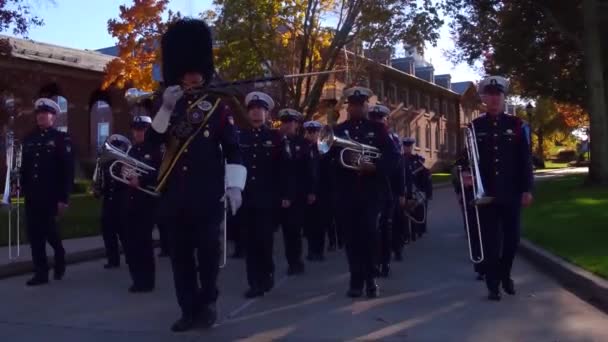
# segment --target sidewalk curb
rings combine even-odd
[[[522,239],[520,245],[519,252],[540,271],[548,275],[554,279],[560,284],[569,290],[578,297],[608,314],[608,281],[585,270],[559,257],[552,254],[527,240]]]
[[[25,274],[32,273],[34,269],[31,259],[26,261],[20,261],[3,266],[0,266],[0,279],[8,278]],[[105,257],[105,248],[96,248],[94,249],[86,250],[70,253],[66,253],[66,265],[74,264],[99,259]],[[49,260],[49,266],[53,265],[52,256]]]

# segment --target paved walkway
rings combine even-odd
[[[130,295],[126,290],[130,283],[126,269],[107,271],[102,269],[103,260],[70,266],[64,280],[54,281],[47,287],[25,288],[26,276],[1,280],[2,309],[0,313],[0,335],[3,341],[42,341],[51,338],[56,341],[325,341],[373,340],[392,341],[532,341],[536,342],[595,341],[608,341],[608,316],[582,301],[534,269],[521,259],[516,260],[514,276],[519,293],[498,303],[486,301],[484,285],[474,280],[460,218],[451,189],[437,190],[429,215],[429,234],[406,251],[405,261],[394,265],[394,277],[381,281],[382,297],[372,300],[351,300],[344,296],[348,276],[343,252],[330,254],[327,263],[307,265],[307,274],[297,277],[284,277],[285,265],[282,252],[276,252],[278,280],[277,289],[261,299],[248,301],[241,297],[246,285],[243,260],[231,260],[221,274],[220,322],[213,330],[171,334],[168,327],[179,313],[176,305],[168,260],[158,259],[158,289],[152,294]]]

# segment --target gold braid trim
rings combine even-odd
[[[173,155],[178,146],[178,138],[173,138],[170,142],[161,166],[158,178],[159,182],[156,188],[156,192],[161,192],[165,185],[168,178],[180,157],[192,141],[195,136],[199,134],[202,129],[207,123],[217,108],[221,100],[218,98],[214,105],[195,132],[191,135],[181,147],[176,155],[173,158]],[[189,107],[189,111],[191,109],[207,97],[206,95]]]

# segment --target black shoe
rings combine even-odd
[[[146,293],[151,292],[154,290],[154,286],[145,286],[137,285],[133,285],[127,290],[131,293]]]
[[[36,286],[46,284],[49,282],[48,277],[47,275],[47,277],[35,275],[35,276],[26,282],[26,285],[29,286]]]
[[[245,298],[253,298],[260,297],[264,296],[264,290],[257,288],[252,287],[247,290],[244,295]]]
[[[217,311],[216,304],[214,303],[210,303],[201,308],[201,310],[197,319],[201,324],[203,328],[209,328],[213,326],[217,320]]]
[[[499,290],[490,290],[488,294],[488,299],[494,301],[500,301],[501,299],[501,295]]]
[[[312,253],[309,253],[306,258],[309,261],[316,261],[316,255]]]
[[[268,292],[272,290],[274,287],[274,276],[275,275],[271,274],[270,275],[263,284],[262,289],[264,292]]]
[[[189,330],[193,328],[194,324],[194,318],[191,316],[183,316],[178,320],[171,326],[171,330],[174,332],[181,332]]]
[[[354,298],[359,298],[363,296],[363,290],[359,288],[350,288],[347,292],[347,297]]]
[[[292,275],[296,275],[304,273],[305,268],[303,263],[298,263],[300,264],[293,265],[288,267],[287,274],[287,275],[291,276]]]
[[[328,247],[327,251],[330,252],[336,251],[337,248],[335,244],[330,244]]]
[[[60,280],[64,277],[66,269],[65,265],[54,266],[54,279],[56,280]]]
[[[160,250],[162,251],[158,254],[158,257],[169,257],[169,253],[165,251]]]
[[[507,294],[511,295],[515,295],[516,293],[516,292],[513,280],[512,279],[502,280],[502,287]]]
[[[379,287],[376,283],[374,279],[372,279],[367,281],[366,282],[366,294],[368,298],[375,298],[379,297]]]
[[[476,280],[481,281],[485,280],[484,274],[482,273],[478,273],[476,279]]]
[[[238,250],[234,252],[230,257],[230,258],[237,259],[241,259],[245,257],[244,253],[242,251]]]
[[[394,259],[399,262],[403,261],[403,258],[402,253],[400,250],[399,252],[395,252]]]
[[[120,264],[110,263],[108,263],[103,266],[104,269],[110,269],[119,268],[120,266]]]
[[[383,264],[385,265],[381,265],[380,272],[380,276],[384,278],[388,278],[390,275],[390,265],[388,264]]]

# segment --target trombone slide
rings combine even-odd
[[[484,259],[483,245],[480,220],[479,218],[479,214],[477,205],[473,202],[472,209],[469,209],[469,205],[466,196],[462,166],[458,166],[459,179],[460,183],[462,203],[462,208],[467,236],[467,240],[469,249],[469,256],[471,261],[475,264],[481,263]],[[471,223],[475,223],[477,228],[478,246],[479,250],[476,254],[473,249],[473,238],[471,235]],[[469,219],[469,210],[474,210],[475,218],[475,222],[470,222]]]

